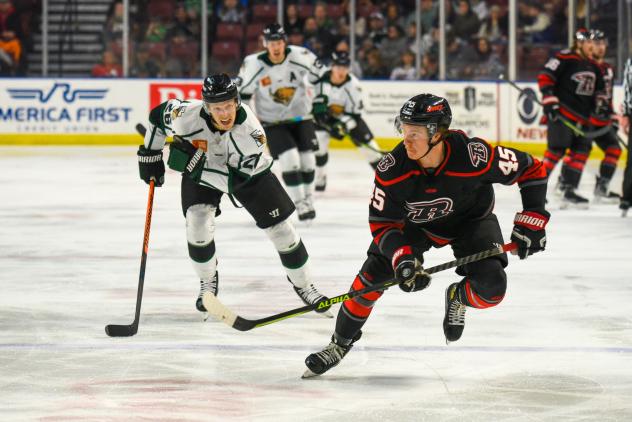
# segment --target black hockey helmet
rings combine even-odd
[[[401,124],[404,123],[414,125],[426,126],[431,137],[440,129],[447,130],[451,124],[452,114],[449,104],[445,98],[426,93],[417,95],[411,98],[404,104],[395,120],[395,125],[398,132],[401,133]]]
[[[349,67],[351,62],[350,60],[349,53],[345,51],[333,51],[331,58],[332,62],[331,60],[332,65],[335,65]]]
[[[203,101],[206,103],[216,103],[226,101],[232,99],[236,99],[239,106],[239,96],[236,83],[225,73],[222,73],[209,76],[204,79],[201,92]]]
[[[579,28],[575,33],[575,43],[591,40],[593,39],[593,35],[591,31],[585,28]]]
[[[273,23],[266,26],[263,30],[263,34],[265,42],[270,41],[282,40],[287,41],[287,36],[283,26],[278,23]]]
[[[591,32],[591,39],[598,41],[607,40],[607,38],[604,32],[604,31],[597,29],[593,29],[589,32]]]

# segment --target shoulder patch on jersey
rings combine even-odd
[[[389,154],[384,155],[380,161],[377,166],[378,171],[383,172],[381,173],[385,172],[396,164],[396,160],[395,159],[391,153],[387,153]]]
[[[258,129],[256,129],[250,133],[251,137],[255,140],[256,145],[259,147],[265,144],[267,141],[266,137],[263,131]]]
[[[488,149],[483,143],[479,142],[469,142],[468,145],[468,150],[470,159],[474,167],[478,167],[480,163],[486,164],[488,161]]]

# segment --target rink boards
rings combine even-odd
[[[0,145],[111,145],[138,144],[138,138],[134,128],[137,123],[146,121],[149,109],[170,98],[200,98],[200,84],[198,80],[118,79],[8,79],[0,79]],[[521,148],[535,152],[542,151],[546,137],[546,127],[539,124],[542,110],[531,98],[539,93],[535,83],[520,83],[523,93],[503,82],[363,81],[364,116],[375,136],[383,147],[392,147],[398,140],[393,125],[394,118],[402,104],[414,94],[429,92],[448,98],[453,114],[452,126],[492,142],[519,144]],[[615,110],[621,103],[623,94],[620,85],[614,88]],[[351,143],[347,140],[343,142],[332,142],[332,148],[350,147]]]

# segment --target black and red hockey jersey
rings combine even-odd
[[[613,66],[603,60],[598,66],[600,68],[604,82],[604,92],[608,107],[605,108],[605,113],[595,115],[594,119],[590,122],[594,125],[602,127],[612,123],[612,115],[614,114],[613,99],[613,90],[615,75]]]
[[[561,51],[547,61],[537,78],[539,87],[543,97],[542,103],[546,103],[555,98],[559,99],[561,114],[571,120],[583,124],[590,124],[590,118],[597,106],[597,101],[605,100],[605,86],[601,71],[597,63],[590,59],[585,58],[570,50],[566,49]]]
[[[431,172],[421,167],[418,162],[408,158],[402,142],[380,161],[375,172],[375,184],[369,208],[369,223],[375,243],[384,256],[391,259],[395,250],[410,243],[406,239],[425,235],[437,246],[443,246],[459,236],[467,225],[490,214],[494,206],[494,192],[492,184],[499,183],[509,185],[517,182],[520,188],[524,210],[543,211],[545,206],[547,175],[542,163],[527,153],[503,146],[493,147],[480,138],[469,138],[462,131],[450,131],[445,138],[445,157],[441,164]]]

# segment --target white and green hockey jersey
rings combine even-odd
[[[261,121],[267,123],[274,123],[301,118],[309,115],[311,108],[311,98],[308,88],[317,81],[322,71],[322,66],[317,58],[312,52],[305,48],[291,45],[287,47],[285,51],[286,56],[284,61],[278,64],[273,64],[270,60],[267,52],[255,53],[246,57],[240,69],[238,81],[240,93],[242,100],[249,100],[254,97],[256,115]]]
[[[315,85],[315,96],[324,96],[326,99],[326,104],[329,114],[340,120],[350,129],[355,126],[355,119],[359,117],[363,109],[362,94],[360,83],[356,77],[349,73],[344,81],[341,85],[336,85],[331,82],[331,71],[327,70],[322,76]]]
[[[238,176],[241,181],[265,172],[272,166],[272,159],[265,147],[266,140],[265,133],[259,121],[249,107],[243,104],[238,108],[235,124],[229,131],[219,131],[213,125],[210,117],[203,108],[203,101],[194,99],[188,100],[173,99],[159,105],[151,111],[149,125],[144,140],[145,148],[155,150],[162,150],[167,137],[177,135],[206,152],[206,161],[200,184],[228,193],[233,193],[234,177]]]

